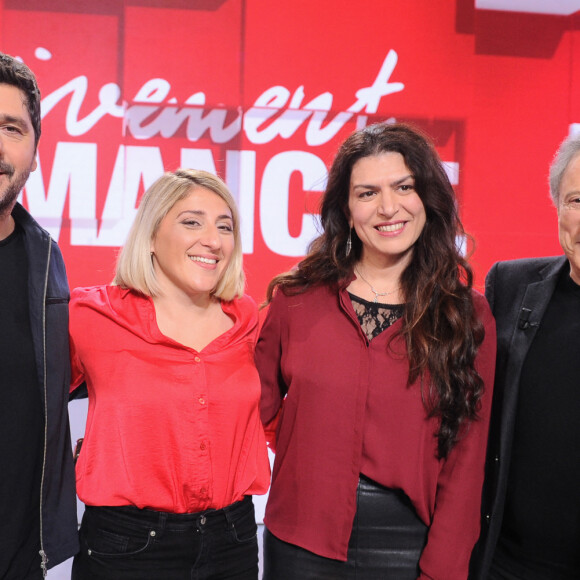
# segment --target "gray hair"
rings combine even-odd
[[[563,141],[555,155],[550,167],[549,178],[550,194],[554,204],[558,209],[559,205],[560,186],[565,172],[570,164],[580,152],[580,135],[571,135]]]

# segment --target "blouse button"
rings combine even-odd
[[[204,405],[205,403],[205,399],[203,398],[199,398],[198,400],[201,405]]]
[[[194,361],[197,363],[201,362],[201,358],[199,356],[195,356]]]

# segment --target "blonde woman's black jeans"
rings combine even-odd
[[[252,501],[249,496],[243,500],[221,510],[211,510],[190,514],[176,514],[136,508],[131,506],[111,507],[86,507],[80,530],[81,552],[74,558],[72,580],[258,580],[258,560],[257,529]]]

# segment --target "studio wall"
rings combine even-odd
[[[578,15],[535,14],[481,9],[474,0],[296,0],[284,2],[257,0],[0,0],[0,49],[25,61],[36,72],[43,97],[43,130],[38,153],[39,165],[22,194],[22,202],[53,236],[63,250],[71,287],[106,283],[112,279],[117,251],[125,238],[143,192],[162,173],[185,165],[220,173],[234,193],[241,209],[245,266],[249,293],[260,303],[272,276],[295,265],[318,230],[317,210],[328,167],[340,142],[356,128],[378,121],[409,121],[431,134],[457,192],[461,217],[476,246],[468,242],[477,288],[482,288],[487,270],[497,260],[559,253],[555,212],[548,195],[547,168],[560,141],[580,124],[580,20]],[[81,434],[84,409],[73,409],[74,430]]]
[[[3,0],[0,4],[0,49],[23,59],[36,72],[43,95],[43,134],[39,149],[39,168],[32,176],[23,194],[24,204],[55,237],[63,250],[72,287],[110,281],[118,248],[123,243],[143,190],[164,171],[187,165],[216,171],[225,178],[240,202],[249,293],[261,301],[269,278],[296,263],[317,231],[316,211],[328,166],[339,143],[356,127],[383,119],[415,122],[432,136],[456,186],[463,223],[476,242],[472,261],[480,288],[488,268],[497,259],[558,253],[554,212],[547,197],[546,170],[557,145],[579,120],[578,17],[479,10],[471,0],[410,1],[362,0],[356,3],[324,0],[271,3],[264,0],[109,0],[97,3],[80,1]]]

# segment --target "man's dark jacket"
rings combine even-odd
[[[497,336],[497,356],[493,403],[483,491],[481,534],[472,556],[469,580],[483,580],[487,579],[502,524],[514,430],[519,385],[522,367],[533,339],[555,289],[562,269],[568,265],[565,256],[519,260],[495,263],[486,279],[486,295],[496,320]]]
[[[51,568],[78,552],[78,541],[75,484],[67,406],[70,381],[68,330],[68,313],[69,289],[63,260],[58,246],[21,205],[17,204],[12,213],[13,218],[24,230],[24,241],[28,260],[29,312],[38,376],[38,392],[43,401],[45,428],[40,503],[41,555],[43,559],[43,567]]]

